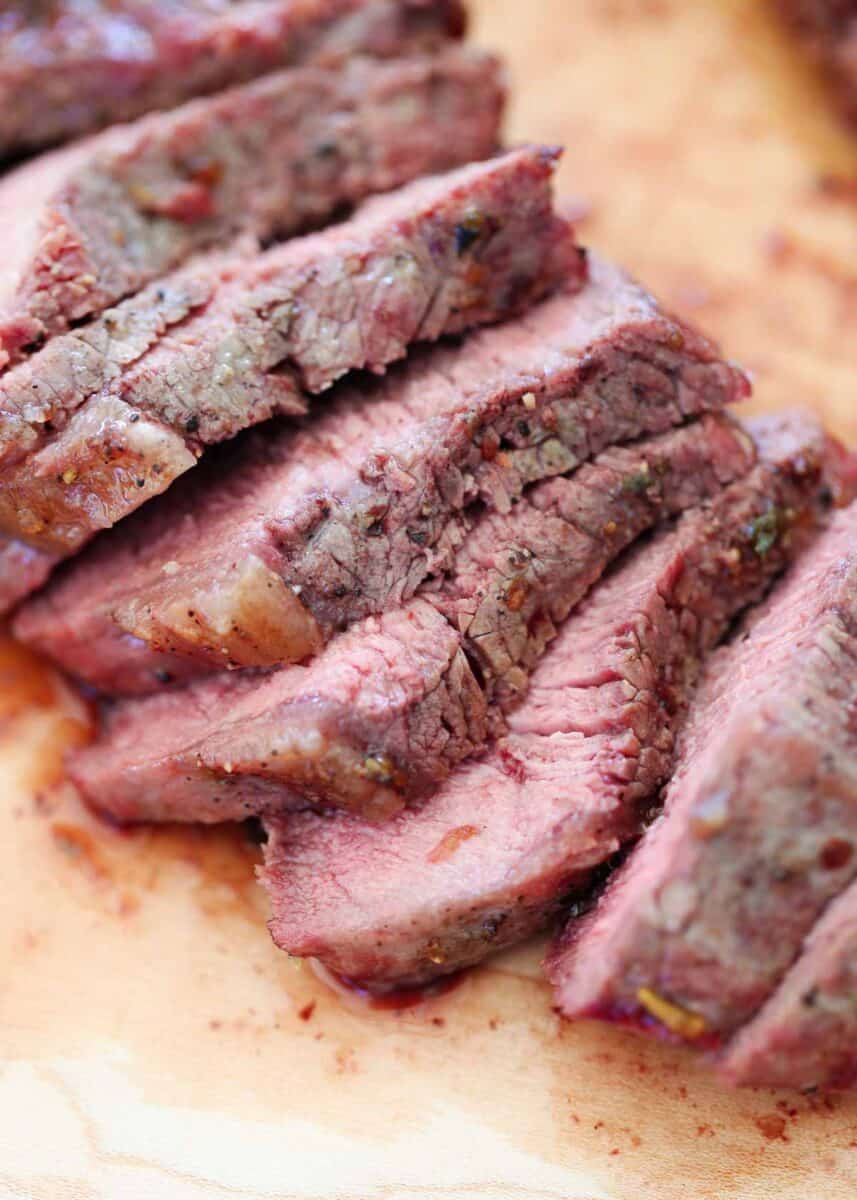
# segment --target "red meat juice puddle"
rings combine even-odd
[[[452,992],[460,985],[467,974],[466,970],[459,971],[420,987],[396,989],[381,993],[374,993],[358,982],[332,971],[316,959],[308,959],[310,969],[326,987],[343,1000],[346,1006],[359,1010],[386,1011],[399,1011],[413,1009]]]

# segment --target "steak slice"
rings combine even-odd
[[[9,611],[25,597],[39,588],[45,583],[58,560],[54,555],[36,549],[19,540],[8,538],[0,533],[0,613]]]
[[[744,604],[758,597],[774,573],[797,551],[823,488],[824,440],[816,424],[798,419],[761,432],[765,459],[704,508],[691,511],[649,543],[636,546],[566,622],[551,651],[534,673],[528,699],[509,717],[509,732],[482,759],[463,765],[422,808],[402,811],[381,826],[342,813],[333,819],[306,812],[265,818],[269,838],[263,879],[271,896],[273,940],[292,954],[316,956],[331,969],[373,989],[413,985],[473,963],[543,927],[606,860],[639,831],[641,814],[671,770],[675,731],[701,658]],[[759,540],[772,512],[784,514],[772,537]]]
[[[342,627],[406,601],[427,577],[448,571],[465,529],[464,508],[480,497],[489,507],[507,513],[527,484],[571,470],[612,443],[661,432],[745,394],[745,377],[721,360],[710,343],[664,314],[652,299],[614,267],[593,259],[589,284],[578,296],[557,295],[514,324],[479,332],[459,348],[440,348],[420,355],[373,387],[341,388],[324,412],[302,427],[245,439],[242,453],[230,450],[227,471],[219,461],[97,545],[17,618],[17,634],[108,693],[146,692],[161,684],[165,673],[182,680],[226,666],[264,667],[305,659]]]
[[[31,148],[54,143],[153,111],[170,108],[196,95],[208,94],[275,69],[303,62],[337,63],[360,51],[385,58],[439,46],[447,38],[464,32],[464,16],[459,0],[92,0],[84,5],[77,0],[14,0],[4,5],[0,30],[0,158]]]
[[[487,711],[484,697],[468,665],[457,634],[430,604],[415,598],[402,609],[365,620],[340,636],[308,667],[294,666],[265,677],[223,674],[186,689],[121,703],[108,713],[101,740],[69,761],[70,775],[92,806],[123,822],[150,820],[218,822],[281,809],[333,804],[375,818],[389,815],[403,805],[396,762],[469,755],[487,739]]]
[[[757,1012],[795,956],[821,910],[857,873],[857,539],[857,507],[846,509],[738,633],[712,660],[683,735],[677,769],[666,794],[666,808],[584,929],[570,928],[568,942],[555,953],[551,970],[561,1010],[568,1016],[594,1015],[630,1020],[695,1041],[718,1045]],[[768,539],[768,525],[758,526],[757,538]]]
[[[0,380],[0,413],[7,414],[7,448],[20,459],[0,476],[0,528],[41,548],[65,555],[166,487],[193,463],[204,445],[219,441],[276,413],[303,410],[307,395],[320,392],[349,370],[368,367],[378,371],[405,354],[409,346],[516,313],[560,283],[579,287],[586,269],[565,225],[552,211],[551,180],[558,152],[526,146],[482,163],[423,180],[366,204],[351,221],[253,257],[216,258],[151,287],[77,333],[50,341],[44,351]]]
[[[0,282],[0,368],[79,320],[96,314],[187,260],[193,253],[248,232],[262,238],[287,236],[318,225],[373,192],[387,191],[425,174],[438,172],[490,155],[497,147],[504,98],[500,69],[495,58],[451,46],[437,56],[382,62],[358,58],[341,69],[306,67],[283,71],[213,97],[194,101],[175,111],[157,114],[31,161],[0,179],[0,239],[8,251]]]
[[[857,1083],[857,886],[852,883],[827,909],[811,933],[799,959],[764,1006],[728,1046],[719,1064],[721,1072],[733,1084],[837,1090],[853,1089]]]
[[[522,694],[529,673],[563,619],[615,556],[658,517],[701,502],[747,470],[752,460],[751,439],[726,418],[711,417],[629,447],[612,448],[571,477],[536,485],[509,514],[484,513],[458,555],[445,618],[430,602],[438,597],[417,598],[379,617],[366,618],[335,639],[309,667],[289,667],[263,680],[217,676],[182,691],[121,704],[111,710],[99,740],[72,759],[70,773],[87,800],[119,820],[219,821],[311,803],[348,808],[368,816],[388,815],[438,785],[459,762],[483,747],[490,733],[502,729],[505,702]],[[191,724],[188,711],[201,714]]]

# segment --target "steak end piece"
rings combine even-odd
[[[757,1014],[734,1038],[718,1064],[720,1072],[731,1084],[832,1091],[853,1090],[857,1083],[857,886],[853,883],[829,905],[810,935],[799,959],[786,975],[778,989]],[[843,839],[838,854],[844,854],[847,842]]]
[[[34,5],[17,0],[4,6],[0,43],[0,160],[20,152],[52,144],[152,111],[169,109],[193,96],[209,94],[276,69],[307,61],[334,67],[358,52],[386,58],[439,49],[448,38],[462,37],[467,22],[460,0],[204,0],[95,0],[84,5],[66,0]]]
[[[231,667],[269,667],[302,659],[342,628],[406,602],[427,578],[449,572],[468,523],[466,512],[477,501],[499,514],[509,513],[529,485],[571,471],[617,442],[664,434],[696,415],[718,410],[746,393],[746,379],[704,338],[664,313],[653,299],[616,268],[590,255],[590,280],[578,294],[558,293],[515,322],[473,334],[462,346],[426,349],[373,386],[340,386],[323,412],[301,428],[251,435],[224,457],[215,456],[164,498],[99,542],[17,618],[16,632],[72,672],[110,694],[140,694],[157,688],[164,670],[179,681]],[[227,599],[233,580],[257,560],[267,567],[254,594],[244,591],[240,608]],[[263,639],[248,622],[283,604],[287,593],[296,620],[278,625],[266,619]]]
[[[491,155],[497,148],[505,93],[499,65],[494,58],[452,45],[436,56],[386,61],[355,59],[341,68],[304,67],[283,71],[45,155],[0,178],[0,237],[7,249],[0,285],[0,367],[40,347],[46,339],[102,311],[188,260],[192,254],[249,233],[265,241],[314,228],[374,192],[388,191],[422,175],[433,174]]]
[[[416,984],[471,964],[543,927],[625,843],[637,835],[646,810],[671,771],[676,733],[701,661],[744,605],[759,598],[775,574],[799,551],[824,500],[826,449],[823,433],[812,419],[798,415],[757,426],[763,456],[758,465],[702,508],[683,514],[676,526],[633,548],[565,623],[551,651],[534,673],[527,700],[509,716],[509,731],[482,758],[461,766],[430,800],[377,826],[343,814],[331,818],[304,812],[265,818],[269,836],[263,880],[271,897],[273,939],[291,954],[317,957],[329,968],[375,990]],[[770,536],[771,513],[789,514]]]
[[[722,1043],[758,1010],[798,952],[820,911],[857,872],[857,504],[834,516],[831,525],[709,664],[682,736],[676,771],[666,793],[664,812],[586,922],[571,926],[550,967],[561,1011],[571,1017],[592,1015],[634,1021],[661,1033],[709,1045]]]
[[[386,815],[436,788],[457,764],[481,749],[503,727],[504,711],[525,692],[526,678],[556,632],[555,626],[586,593],[613,557],[658,519],[707,500],[752,465],[752,441],[734,421],[713,415],[643,442],[612,448],[572,475],[535,486],[509,514],[483,513],[457,556],[455,573],[440,595],[428,591],[395,610],[354,624],[308,666],[289,667],[260,681],[218,677],[166,696],[122,703],[111,710],[97,742],[72,758],[71,775],[86,798],[118,820],[219,821],[309,804],[343,807],[370,817]],[[526,574],[509,578],[509,558],[526,558]],[[201,716],[190,723],[189,710]]]

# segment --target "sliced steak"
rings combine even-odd
[[[728,1047],[720,1063],[721,1072],[733,1084],[834,1090],[853,1089],[857,1082],[857,884],[852,884],[829,906],[813,930],[800,957],[771,998]]]
[[[0,528],[47,551],[69,553],[170,484],[195,461],[202,448],[277,413],[301,411],[308,395],[320,392],[349,370],[368,367],[378,371],[405,354],[409,346],[517,313],[560,283],[579,287],[586,269],[566,226],[552,211],[551,180],[558,152],[526,146],[486,162],[422,180],[366,204],[350,222],[261,254],[196,266],[151,287],[77,333],[50,341],[44,351],[0,380],[0,413],[5,413],[9,454],[19,458],[0,475]],[[93,393],[88,388],[100,378],[106,386]]]
[[[180,680],[227,666],[267,666],[304,659],[342,627],[406,601],[426,578],[448,570],[465,529],[464,508],[476,499],[507,513],[526,485],[570,470],[615,442],[658,433],[745,394],[745,377],[720,359],[713,345],[665,315],[650,297],[609,264],[594,260],[589,285],[577,296],[558,295],[516,323],[474,335],[461,348],[442,348],[420,355],[373,387],[341,388],[324,414],[302,428],[247,438],[239,458],[231,447],[226,474],[220,460],[100,543],[18,618],[17,633],[73,672],[109,692],[146,692],[159,685],[165,672]]]
[[[342,814],[333,818],[304,813],[265,818],[269,836],[264,877],[273,908],[272,932],[276,943],[293,954],[315,956],[333,970],[374,989],[415,984],[474,962],[542,927],[591,874],[639,830],[641,814],[667,776],[672,762],[675,731],[702,654],[719,638],[736,610],[760,595],[773,574],[797,551],[822,489],[823,437],[815,424],[796,421],[765,439],[765,459],[706,507],[683,515],[676,526],[634,549],[572,615],[533,677],[528,698],[509,718],[509,732],[482,758],[462,766],[422,808],[406,810],[379,826]],[[772,512],[784,514],[772,537],[759,540]]]
[[[843,511],[733,640],[711,662],[683,736],[676,773],[666,792],[666,808],[584,929],[570,928],[568,943],[555,954],[551,971],[562,1011],[569,1016],[593,1015],[633,1021],[692,1040],[716,1045],[751,1017],[776,985],[823,907],[857,872],[857,505]],[[755,535],[766,543],[783,510],[776,509]]]
[[[529,672],[556,631],[555,626],[589,589],[611,559],[660,516],[700,503],[750,467],[752,440],[727,418],[710,417],[645,442],[609,450],[571,476],[535,486],[509,514],[484,513],[459,553],[443,615],[422,597],[379,617],[369,617],[335,639],[309,667],[289,667],[261,681],[219,677],[164,697],[126,702],[112,709],[98,742],[72,759],[71,774],[88,801],[120,820],[218,821],[310,803],[345,807],[372,816],[395,812],[405,801],[433,790],[456,764],[483,747],[490,733],[500,732],[507,702],[523,693]],[[189,725],[187,711],[201,714]],[[481,664],[475,674],[467,659]]]
[[[529,488],[509,513],[486,510],[477,519],[457,555],[453,572],[425,594],[461,633],[468,657],[476,666],[490,705],[505,713],[525,694],[530,674],[574,606],[582,599],[612,560],[645,531],[665,519],[715,496],[720,488],[744,474],[755,460],[752,439],[737,423],[723,416],[709,416],[652,438],[608,449],[569,477],[557,476]]]
[[[167,820],[214,822],[241,819],[256,813],[332,803],[374,818],[391,814],[402,806],[397,761],[435,760],[445,753],[462,759],[487,738],[486,703],[453,629],[432,606],[416,598],[403,608],[360,623],[339,637],[309,667],[295,666],[265,677],[221,675],[196,686],[118,705],[109,715],[100,741],[71,760],[69,774],[92,805],[121,821]]]
[[[36,549],[19,540],[5,537],[0,533],[0,613],[10,611],[25,597],[39,588],[46,582],[58,561],[56,556]]]
[[[388,191],[424,174],[439,172],[490,155],[497,148],[504,93],[497,60],[452,46],[438,56],[384,62],[358,58],[342,69],[296,68],[152,117],[41,157],[0,178],[0,240],[8,252],[0,276],[0,368],[75,322],[100,312],[185,261],[197,251],[249,232],[263,239],[291,235],[320,224],[373,192]]]
[[[196,95],[209,94],[272,70],[302,62],[338,63],[359,51],[390,58],[418,49],[434,49],[448,37],[462,35],[465,20],[459,0],[93,0],[82,5],[78,0],[13,0],[3,6],[0,28],[0,157],[74,137],[154,110],[170,108]]]

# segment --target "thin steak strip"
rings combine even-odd
[[[464,509],[478,498],[497,511],[508,512],[527,484],[569,471],[615,442],[663,432],[694,415],[719,408],[745,393],[745,377],[721,359],[711,344],[663,313],[654,300],[613,267],[593,259],[589,284],[577,296],[557,295],[515,323],[473,335],[462,347],[425,352],[372,388],[341,388],[326,411],[301,429],[248,438],[241,454],[230,448],[228,472],[215,463],[96,546],[18,617],[17,634],[108,693],[150,692],[167,678],[185,679],[227,666],[269,666],[303,660],[346,625],[404,603],[428,576],[448,572],[465,530]]]
[[[432,50],[464,32],[465,19],[459,0],[92,0],[86,4],[65,0],[35,4],[30,0],[14,0],[3,5],[3,23],[0,29],[0,159],[22,150],[54,143],[157,110],[252,79],[265,72],[304,62],[341,63],[356,52],[391,58],[417,50]]]
[[[152,820],[215,821],[310,804],[345,807],[371,817],[391,814],[408,800],[431,790],[502,727],[504,703],[522,694],[528,674],[556,631],[555,626],[590,588],[610,560],[658,518],[702,502],[749,468],[753,460],[751,439],[727,418],[712,417],[632,446],[611,449],[570,477],[535,486],[509,514],[485,513],[459,552],[450,590],[451,621],[423,597],[352,626],[307,667],[293,666],[261,681],[222,675],[182,691],[121,704],[111,710],[99,741],[71,759],[70,774],[88,800],[121,821]],[[467,659],[483,663],[477,678]]]
[[[665,811],[584,927],[570,926],[567,943],[556,952],[550,970],[564,1014],[636,1020],[653,1030],[716,1046],[748,1020],[775,988],[825,904],[856,875],[857,856],[857,506],[842,513],[732,641],[711,661],[684,733],[676,773],[667,791]]]
[[[765,438],[765,460],[706,507],[683,515],[676,526],[633,550],[572,615],[533,677],[528,698],[509,718],[510,731],[482,759],[463,765],[422,808],[406,810],[379,826],[342,814],[332,818],[304,812],[265,819],[269,835],[263,879],[272,900],[274,941],[292,954],[317,957],[331,969],[375,990],[417,984],[475,962],[544,926],[593,872],[639,831],[641,812],[670,772],[676,727],[702,656],[719,637],[736,611],[760,595],[773,574],[799,549],[802,528],[819,502],[825,446],[817,425],[796,421]],[[790,513],[771,539],[758,540],[771,512]]]
[[[854,1089],[857,1084],[857,884],[852,884],[830,905],[813,930],[801,955],[775,992],[751,1022],[743,1028],[728,1047],[719,1065],[722,1074],[733,1084],[832,1090]]]
[[[343,69],[296,68],[147,119],[41,157],[0,178],[0,241],[7,252],[0,277],[0,368],[74,323],[96,314],[187,260],[193,253],[249,232],[263,239],[288,236],[319,225],[370,194],[389,190],[425,174],[435,173],[490,155],[497,148],[503,103],[501,74],[496,59],[452,46],[436,57],[383,62],[357,58]]]
[[[0,476],[0,529],[51,553],[70,554],[100,529],[116,522],[193,465],[200,450],[276,413],[303,411],[308,396],[323,390],[350,370],[367,367],[379,371],[406,353],[410,345],[516,314],[560,283],[579,287],[586,267],[564,222],[552,213],[551,184],[557,153],[540,147],[527,147],[420,182],[367,203],[350,222],[249,258],[218,259],[157,283],[77,333],[51,340],[43,352],[0,379],[0,413],[6,412],[6,443],[14,455],[30,452]]]

